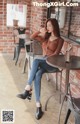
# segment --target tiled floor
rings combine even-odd
[[[15,120],[14,124],[58,124],[58,118],[60,105],[59,102],[59,91],[56,91],[55,86],[55,84],[51,82],[47,82],[45,77],[45,73],[42,79],[41,97],[41,101],[44,113],[43,117],[39,120],[36,120],[35,117],[35,110],[36,110],[34,94],[34,90],[33,89],[33,94],[31,102],[27,101],[27,98],[26,100],[22,100],[16,97],[17,94],[23,92],[24,88],[26,84],[27,78],[27,72],[25,73],[26,74],[22,74],[22,70],[23,62],[21,64],[19,68],[19,63],[16,67],[15,64],[13,63],[15,63],[12,59],[12,55],[0,55],[0,110],[3,109],[11,109],[15,110]],[[44,109],[45,104],[46,100],[52,93],[54,94],[52,98],[50,100],[48,104],[48,109],[46,112]],[[61,119],[61,123],[59,124],[63,124],[64,119],[67,107],[64,107],[62,112]],[[75,124],[70,122],[69,122],[68,124]],[[0,113],[1,115],[1,110]],[[72,117],[71,118],[73,121]],[[26,72],[27,70],[26,68]],[[0,118],[1,120],[1,116]]]

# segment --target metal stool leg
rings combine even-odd
[[[48,73],[46,73],[46,78],[49,83],[50,79]]]
[[[67,124],[67,122],[69,118],[71,111],[72,110],[68,109],[67,113],[64,124]]]
[[[61,104],[61,99],[62,87],[62,70],[60,73],[60,101],[59,101]]]
[[[56,72],[56,90],[58,90],[58,72]]]
[[[45,111],[47,111],[47,105],[50,99],[50,98],[54,96],[54,94],[50,96],[47,100],[45,104]]]
[[[16,46],[14,49],[14,55],[13,60],[15,60],[16,56]]]
[[[62,79],[62,71],[60,71],[60,99],[59,101],[61,104],[61,91]],[[58,74],[59,72],[56,72],[56,90],[58,90]]]
[[[18,46],[16,46],[16,58],[15,65],[17,65],[18,60],[20,52],[20,49],[22,49]]]
[[[29,59],[25,58],[23,69],[22,73],[25,73],[26,71],[26,66],[28,62],[28,60]]]

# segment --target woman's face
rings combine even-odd
[[[48,21],[47,24],[47,29],[48,33],[52,33],[53,31],[53,27],[51,21]]]

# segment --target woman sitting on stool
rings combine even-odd
[[[58,68],[53,67],[47,64],[46,62],[46,58],[52,55],[58,55],[60,52],[63,45],[64,40],[60,37],[59,27],[58,23],[56,19],[48,19],[46,22],[45,27],[40,29],[40,31],[38,31],[32,34],[31,39],[35,39],[41,43],[42,44],[43,52],[43,58],[41,59],[35,59],[33,62],[30,74],[29,80],[27,80],[27,85],[26,85],[24,93],[20,94],[19,94],[16,96],[22,99],[31,99],[32,91],[32,82],[34,81],[35,94],[36,104],[36,113],[35,115],[36,119],[40,119],[42,117],[43,113],[41,104],[40,99],[41,83],[41,79],[43,74],[47,72],[47,70],[53,70],[54,68],[54,71],[58,69]]]

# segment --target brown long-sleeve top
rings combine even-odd
[[[36,32],[31,35],[31,39],[34,39],[40,42],[41,42],[43,51],[43,56],[48,56],[55,55],[59,54],[63,45],[64,40],[60,37],[59,37],[56,39],[52,41],[46,40],[40,36],[37,35],[41,32],[38,31]]]

